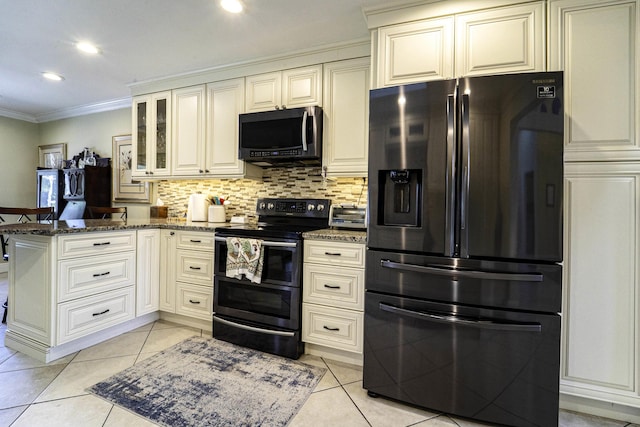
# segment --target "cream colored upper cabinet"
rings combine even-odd
[[[378,78],[377,87],[390,86],[419,81],[435,80],[453,77],[454,33],[453,29],[454,21],[453,17],[445,17],[395,25],[380,28],[378,32]]]
[[[244,78],[230,80],[207,84],[207,98],[206,121],[207,125],[204,170],[212,176],[221,177],[237,177],[256,174],[261,174],[261,170],[251,165],[246,164],[238,158],[239,144],[239,114],[243,112],[245,99],[245,83]]]
[[[368,159],[368,113],[370,81],[370,58],[361,58],[324,64],[324,100],[323,159],[323,163],[328,176],[366,176]]]
[[[205,173],[202,163],[204,156],[205,126],[205,85],[182,88],[173,91],[172,105],[173,131],[172,176],[190,176]]]
[[[376,66],[376,87],[390,86],[415,82],[474,75],[482,75],[545,70],[545,29],[544,2],[540,1],[513,6],[497,7],[480,11],[471,11],[379,27],[373,34],[377,53]]]
[[[308,67],[299,68],[264,74],[250,76],[246,77],[246,112],[266,111],[276,109],[301,107],[315,105],[322,105],[322,64]]]
[[[638,115],[636,107],[637,93],[636,83],[637,69],[637,1],[561,0],[550,2],[549,43],[550,69],[565,71],[565,160],[615,160],[640,159],[640,152],[636,124]]]
[[[171,143],[171,91],[134,97],[132,107],[132,141],[131,164],[132,177],[149,179],[155,177],[162,178],[170,175]]]
[[[540,2],[535,3],[492,9],[486,11],[461,14],[455,16],[455,71],[456,76],[467,76],[506,73],[545,71],[544,3]]]

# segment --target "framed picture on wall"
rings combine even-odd
[[[63,167],[64,161],[66,158],[67,144],[65,143],[42,145],[38,147],[39,155],[39,160],[38,167],[60,169]]]
[[[132,181],[132,143],[131,134],[112,137],[113,151],[112,189],[113,193],[112,198],[114,202],[147,203],[151,203],[151,182]]]

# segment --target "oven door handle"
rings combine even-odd
[[[486,319],[481,320],[473,318],[467,318],[459,316],[425,312],[410,310],[386,304],[381,302],[379,305],[380,310],[409,317],[432,322],[459,325],[481,329],[521,332],[541,332],[542,326],[537,323],[519,323],[503,322]]]
[[[461,270],[453,268],[446,268],[435,266],[425,266],[410,264],[399,263],[388,260],[381,260],[380,265],[385,268],[395,269],[413,272],[439,275],[457,278],[485,279],[492,280],[514,281],[529,282],[542,282],[544,278],[542,274],[536,273],[503,273],[474,270]]]
[[[293,332],[289,332],[267,329],[255,327],[250,326],[230,321],[221,318],[214,315],[213,317],[215,321],[237,328],[260,333],[288,337],[292,337],[296,334]]]
[[[281,242],[265,241],[261,241],[261,245],[263,246],[272,247],[296,247],[297,243],[293,242]],[[226,242],[226,237],[215,237],[215,240],[218,241],[222,242]]]

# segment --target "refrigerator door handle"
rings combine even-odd
[[[531,323],[501,322],[496,320],[468,318],[458,316],[410,310],[386,304],[381,302],[379,305],[380,310],[391,313],[401,315],[432,322],[466,326],[481,329],[485,329],[505,331],[528,332],[535,332],[540,333],[543,327],[538,323]]]
[[[445,242],[445,253],[449,256],[454,256],[456,249],[455,233],[453,231],[455,227],[455,198],[457,181],[456,176],[456,153],[457,151],[455,133],[456,125],[456,112],[455,107],[456,103],[455,94],[449,94],[447,97],[447,156],[446,187],[447,202],[445,207],[446,221],[445,225],[447,238]]]
[[[461,195],[460,226],[461,230],[466,230],[467,216],[467,206],[469,191],[469,173],[470,159],[469,161],[470,139],[469,98],[469,94],[465,93],[462,96],[461,108],[462,134],[462,169]]]
[[[410,264],[399,263],[388,260],[380,260],[381,267],[420,273],[432,274],[457,278],[466,278],[510,281],[533,282],[542,282],[544,278],[542,274],[538,273],[504,273],[474,270],[461,270],[436,266],[425,266]]]

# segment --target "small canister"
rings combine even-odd
[[[218,222],[226,222],[226,213],[224,205],[211,205],[208,209],[208,221],[213,223]]]

